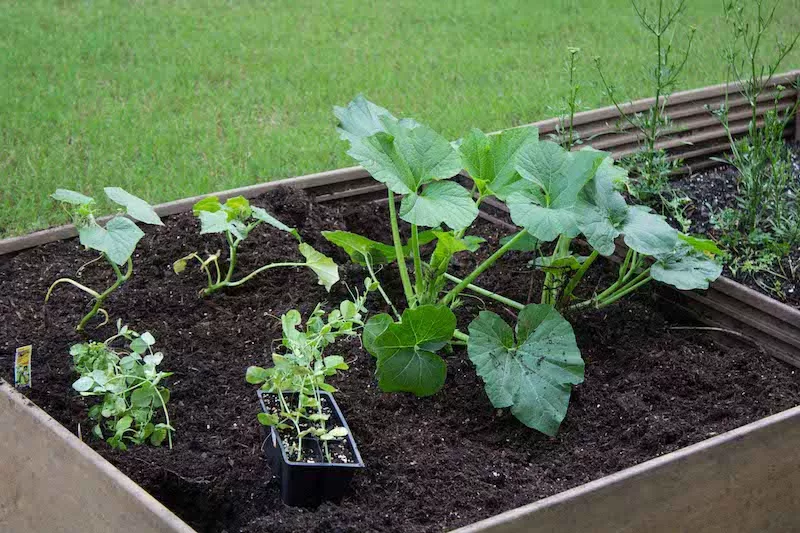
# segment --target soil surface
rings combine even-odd
[[[69,346],[82,338],[72,330],[88,306],[83,293],[60,286],[43,314],[42,300],[48,285],[58,277],[71,275],[93,256],[72,239],[0,258],[0,376],[11,380],[12,355],[16,347],[33,343],[33,387],[28,396],[76,435],[81,423],[86,442],[200,532],[387,531],[420,532],[450,530],[576,486],[799,404],[800,378],[795,370],[746,344],[725,348],[702,330],[672,329],[677,323],[647,290],[605,310],[570,317],[586,363],[586,382],[575,388],[569,411],[558,436],[552,439],[523,426],[506,411],[494,410],[482,390],[483,384],[461,347],[446,356],[448,375],[443,391],[429,398],[382,393],[376,388],[374,359],[353,339],[336,347],[351,367],[331,382],[341,390],[336,396],[368,468],[357,475],[342,505],[324,504],[314,511],[284,506],[262,453],[256,390],[243,379],[248,365],[266,364],[280,334],[279,314],[296,307],[306,317],[319,300],[337,303],[362,282],[364,273],[318,234],[321,229],[348,229],[390,242],[384,204],[314,205],[300,192],[280,188],[255,201],[288,224],[298,226],[305,240],[340,263],[342,280],[328,295],[308,270],[274,269],[233,290],[205,299],[197,297],[205,277],[196,269],[174,275],[171,262],[194,250],[213,252],[224,247],[220,237],[201,235],[192,214],[171,217],[163,228],[149,228],[136,253],[134,277],[108,300],[106,309],[139,331],[151,330],[165,356],[162,368],[176,372],[169,380],[171,417],[177,429],[174,448],[142,446],[117,453],[104,442],[86,437],[88,402],[74,392]],[[537,297],[526,254],[514,251],[478,281],[487,288],[521,301]],[[244,273],[266,262],[300,258],[292,237],[260,227],[241,248],[240,269]],[[453,271],[461,274],[496,248],[504,232],[480,220],[474,232],[489,239],[477,254],[458,255]],[[80,280],[93,287],[105,287],[112,278],[103,266],[91,265]],[[457,312],[461,329],[488,303],[469,297]],[[400,284],[394,268],[379,273],[388,292],[399,302]],[[100,341],[112,333],[112,326],[88,330]],[[588,281],[602,279],[604,265],[597,264]],[[489,306],[511,321],[510,310]],[[374,299],[370,308],[381,310],[381,301]]]
[[[673,181],[673,187],[686,194],[692,201],[692,207],[686,212],[692,223],[690,230],[691,234],[704,234],[716,240],[720,234],[711,221],[711,217],[725,208],[736,208],[738,170],[729,166],[722,166]],[[747,273],[740,270],[734,273],[726,266],[723,274],[751,288],[794,307],[800,308],[800,247],[796,247],[781,261],[781,265],[773,269],[774,273],[767,272]],[[795,180],[800,184],[800,143],[795,142],[788,145],[791,152]],[[774,290],[776,283],[780,290]]]

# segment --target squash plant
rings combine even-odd
[[[134,221],[138,221],[153,225],[164,225],[150,204],[118,187],[105,187],[104,192],[111,201],[125,208],[128,218],[119,214],[113,217],[103,227],[97,222],[95,209],[96,204],[93,198],[71,190],[58,189],[50,196],[64,205],[78,230],[80,243],[87,248],[100,252],[100,256],[82,266],[78,271],[78,275],[88,265],[98,260],[105,260],[110,266],[116,277],[115,282],[101,293],[71,278],[58,278],[49,288],[45,297],[46,304],[54,289],[61,283],[71,284],[91,296],[95,303],[75,328],[82,332],[91,319],[100,312],[106,318],[102,325],[108,322],[108,314],[102,307],[106,298],[132,277],[133,267],[131,257],[138,243],[144,234]],[[125,266],[124,274],[120,267]]]
[[[408,119],[397,119],[386,110],[359,96],[345,108],[335,108],[342,138],[350,143],[348,154],[365,167],[376,180],[387,185],[393,246],[345,232],[325,233],[326,238],[343,248],[356,262],[366,266],[374,284],[378,286],[374,264],[396,262],[402,280],[406,304],[402,312],[383,294],[394,313],[371,316],[363,331],[364,346],[377,360],[377,375],[382,391],[409,391],[420,396],[435,394],[444,384],[447,366],[438,352],[448,345],[467,344],[469,356],[484,380],[488,396],[496,407],[511,407],[512,413],[526,425],[551,435],[555,433],[566,412],[572,385],[583,381],[583,363],[569,322],[562,315],[564,311],[609,305],[654,279],[683,289],[704,288],[722,272],[712,257],[718,250],[707,241],[680,234],[647,208],[628,205],[617,189],[627,176],[606,153],[587,148],[573,153],[552,142],[539,140],[536,128],[523,127],[488,136],[475,128],[459,143],[451,143],[430,128]],[[541,250],[544,243],[554,243],[552,253],[537,256],[534,263],[545,272],[541,303],[526,306],[472,283],[510,250]],[[506,204],[519,231],[501,240],[502,245],[462,280],[446,272],[454,253],[475,251],[482,241],[467,234],[482,201],[490,197]],[[470,324],[468,335],[457,330],[453,310],[466,289],[520,311],[516,333],[495,313],[483,312]],[[615,283],[584,301],[576,301],[576,289],[598,256],[612,256],[619,236],[629,248]],[[420,227],[434,228],[435,247],[428,261],[423,261],[418,235]],[[593,251],[586,258],[573,252],[571,244],[581,234]],[[451,178],[466,168],[475,184],[469,191]],[[410,224],[410,252],[401,243],[398,218]],[[407,254],[413,259],[413,283],[406,264]],[[399,211],[395,205],[395,195],[402,196]]]
[[[70,350],[75,370],[80,376],[71,386],[84,397],[95,396],[102,398],[102,402],[94,405],[89,409],[89,416],[95,423],[91,433],[102,439],[108,434],[107,442],[112,448],[127,450],[128,444],[142,444],[146,442],[158,446],[166,439],[172,449],[172,427],[166,406],[170,396],[169,390],[161,382],[172,373],[157,370],[163,359],[163,353],[152,351],[156,340],[150,332],[139,333],[118,321],[116,334],[102,342],[88,342],[73,345]],[[164,422],[154,422],[157,410],[164,412]],[[115,346],[120,339],[126,341],[127,347],[123,348]]]
[[[196,260],[207,277],[207,287],[200,292],[205,297],[225,288],[240,286],[259,274],[269,269],[281,267],[309,267],[317,276],[320,284],[330,291],[332,285],[339,280],[338,267],[331,259],[317,251],[308,244],[303,242],[297,230],[289,227],[260,207],[250,205],[249,201],[241,196],[230,198],[223,204],[216,196],[209,196],[196,203],[193,207],[193,214],[199,218],[201,225],[201,234],[224,233],[228,248],[228,267],[223,276],[219,263],[220,251],[203,258],[196,251],[174,262],[173,267],[176,274],[183,272],[190,260]],[[305,257],[305,262],[281,262],[264,265],[237,280],[233,279],[237,263],[239,247],[252,231],[264,222],[275,228],[289,233],[298,240],[300,253]]]
[[[321,442],[326,461],[332,463],[328,442],[347,437],[347,429],[330,424],[330,411],[325,411],[320,390],[333,394],[337,390],[324,380],[349,367],[341,355],[324,355],[325,350],[339,338],[357,335],[366,313],[364,303],[368,293],[376,287],[369,278],[365,283],[366,292],[352,300],[342,301],[338,308],[326,314],[321,304],[317,305],[306,322],[304,329],[298,329],[302,324],[302,318],[298,310],[291,310],[281,317],[283,354],[272,353],[272,366],[267,368],[252,366],[246,370],[247,383],[262,385],[262,390],[276,394],[279,401],[279,411],[275,413],[259,413],[258,420],[262,425],[274,427],[281,432],[292,432],[294,439],[287,446],[287,454],[295,456],[296,461],[303,460],[303,439],[316,438]]]

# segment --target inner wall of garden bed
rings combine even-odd
[[[171,215],[163,228],[149,228],[134,257],[135,276],[106,302],[109,313],[141,331],[151,330],[165,354],[163,368],[172,371],[170,411],[176,431],[174,448],[142,446],[120,453],[87,435],[89,404],[74,392],[69,346],[82,338],[72,330],[87,306],[82,293],[60,288],[45,311],[41,302],[50,282],[73,273],[91,257],[72,238],[0,257],[0,376],[11,381],[11,355],[18,346],[33,344],[33,386],[28,397],[76,435],[82,423],[84,441],[198,531],[440,531],[459,527],[550,496],[800,404],[800,374],[747,341],[725,347],[646,290],[607,309],[570,316],[586,365],[586,381],[577,388],[560,433],[552,439],[523,426],[507,412],[493,409],[463,347],[445,356],[449,371],[443,390],[429,398],[379,392],[374,376],[375,363],[354,338],[335,347],[351,367],[331,382],[368,468],[357,476],[341,505],[325,504],[314,511],[284,506],[262,454],[255,389],[243,380],[247,366],[266,364],[280,337],[279,315],[295,307],[305,316],[322,300],[335,305],[363,282],[364,272],[319,235],[321,230],[350,230],[389,243],[386,202],[365,202],[362,198],[317,204],[299,190],[280,186],[252,201],[299,230],[305,240],[340,264],[341,281],[327,294],[307,270],[273,269],[241,287],[203,300],[197,295],[205,280],[200,272],[173,274],[172,261],[194,250],[213,252],[225,246],[217,237],[199,236],[199,225],[190,213]],[[518,301],[538,301],[528,254],[512,252],[477,281],[482,286]],[[269,262],[299,258],[294,239],[280,232],[260,227],[239,251],[243,272]],[[497,241],[509,231],[480,218],[473,231],[488,240],[476,254],[459,254],[454,261],[454,275],[464,274],[499,246]],[[509,309],[466,295],[456,313],[462,330],[481,309],[490,309],[513,321]],[[395,269],[389,266],[378,274],[389,294],[400,300],[402,291]],[[109,282],[104,269],[87,267],[81,280],[101,287]],[[590,280],[599,283],[612,267],[600,264],[590,272]],[[88,332],[99,340],[112,334],[112,325]],[[384,308],[381,300],[373,297],[368,306],[376,312]]]

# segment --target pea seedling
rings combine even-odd
[[[166,405],[170,397],[169,390],[160,383],[172,373],[156,370],[164,358],[161,352],[153,352],[154,338],[148,331],[140,334],[118,321],[116,334],[102,342],[90,342],[73,345],[70,350],[75,370],[80,376],[71,386],[83,396],[102,396],[102,402],[92,406],[89,411],[89,418],[96,422],[91,432],[100,439],[104,438],[107,431],[110,435],[106,441],[114,449],[127,450],[127,443],[139,445],[148,441],[158,447],[166,438],[172,449],[172,428]],[[160,408],[164,414],[164,422],[154,423],[155,412]],[[121,339],[128,342],[127,348],[114,347],[114,343]]]
[[[265,209],[255,206],[251,206],[248,200],[241,196],[231,198],[222,204],[217,197],[211,196],[197,202],[193,208],[193,214],[201,220],[201,234],[224,233],[228,247],[228,267],[224,277],[219,263],[220,251],[203,258],[196,251],[174,262],[173,267],[176,274],[183,272],[189,261],[196,260],[207,277],[207,287],[200,292],[204,297],[226,288],[240,286],[259,274],[269,269],[281,267],[307,267],[317,275],[319,283],[329,291],[339,278],[337,265],[329,258],[302,241],[297,230],[289,227],[271,215]],[[305,262],[279,262],[265,265],[237,280],[233,279],[236,268],[239,247],[252,231],[264,222],[275,228],[289,233],[299,241],[298,249],[305,259]]]
[[[66,206],[74,224],[78,229],[80,243],[87,248],[100,252],[100,256],[82,266],[78,273],[89,264],[102,259],[110,265],[116,277],[115,282],[101,293],[71,278],[60,278],[49,287],[45,299],[46,304],[55,287],[63,283],[72,285],[93,297],[94,305],[81,320],[75,329],[82,331],[91,319],[100,312],[106,318],[102,325],[108,322],[108,313],[101,307],[106,299],[133,275],[133,266],[131,257],[138,243],[144,234],[134,221],[120,214],[110,219],[103,228],[97,221],[95,215],[95,200],[78,192],[58,188],[51,197]],[[149,203],[117,187],[107,187],[103,190],[110,200],[126,209],[127,215],[132,219],[152,225],[164,225]],[[125,264],[125,273],[120,269]]]
[[[282,432],[293,432],[294,442],[287,445],[287,453],[294,455],[297,461],[303,460],[303,438],[315,438],[321,441],[326,460],[332,462],[328,442],[347,437],[347,429],[330,424],[330,411],[326,412],[320,391],[335,393],[336,389],[325,382],[326,378],[334,375],[339,371],[348,369],[348,365],[341,355],[324,355],[325,349],[341,337],[358,335],[358,328],[363,327],[364,305],[367,293],[375,287],[371,280],[366,280],[366,292],[352,301],[343,301],[338,308],[326,314],[321,305],[317,305],[306,322],[304,330],[298,329],[302,322],[302,317],[296,309],[281,316],[284,354],[272,353],[273,366],[268,368],[252,366],[247,369],[246,380],[252,384],[262,384],[262,390],[276,394],[279,401],[280,409],[278,413],[259,413],[258,420],[264,425],[273,427]]]

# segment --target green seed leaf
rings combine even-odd
[[[124,217],[119,216],[111,219],[104,228],[96,224],[82,227],[79,230],[80,241],[82,245],[106,254],[110,260],[119,265],[125,264],[135,250],[137,244],[144,234],[134,222]]]
[[[258,420],[262,425],[267,426],[276,426],[280,421],[278,415],[265,413],[262,412],[257,415]]]
[[[493,195],[502,200],[506,200],[507,196],[525,186],[515,167],[518,155],[529,145],[538,142],[538,130],[534,127],[522,127],[506,130],[499,134],[489,136],[477,129],[473,129],[464,139],[459,148],[466,169],[477,185],[482,195]]]
[[[118,187],[106,187],[104,190],[109,199],[125,208],[128,215],[137,220],[154,225],[163,225],[163,223],[158,215],[150,204],[138,197]]]
[[[402,322],[389,324],[385,331],[378,336],[372,344],[378,360],[377,374],[380,388],[387,392],[402,391],[411,392],[419,396],[430,396],[442,388],[446,375],[446,364],[435,352],[440,349],[452,338],[456,325],[456,319],[449,307],[442,305],[424,305],[414,309],[407,309],[402,313]]]
[[[339,279],[338,267],[332,259],[317,251],[312,247],[306,243],[301,243],[299,246],[300,253],[306,258],[306,265],[314,271],[318,277],[319,284],[324,286],[328,292],[331,288]]]
[[[400,218],[410,223],[428,227],[435,227],[444,223],[452,229],[457,230],[467,227],[474,221],[478,214],[478,208],[468,190],[453,181],[440,181],[429,184],[420,194],[410,194],[402,199],[399,214]]]
[[[253,366],[249,366],[246,371],[246,381],[251,384],[259,384],[263,383],[268,380],[270,376],[270,372],[268,370],[261,367]]]
[[[501,408],[510,407],[512,414],[524,424],[548,435],[555,435],[566,413],[573,385],[581,383],[584,377],[584,365],[570,324],[549,305],[532,304],[525,307],[520,313],[515,336],[510,327],[495,313],[484,311],[469,326],[468,354],[485,383],[485,390],[494,407]]]
[[[707,289],[710,283],[718,278],[722,272],[722,265],[702,252],[694,248],[689,244],[680,242],[673,251],[660,257],[651,267],[650,273],[653,279],[673,286],[681,290]]]
[[[57,189],[50,197],[58,201],[68,203],[74,205],[87,205],[94,202],[94,199],[75,191],[64,189]]]

